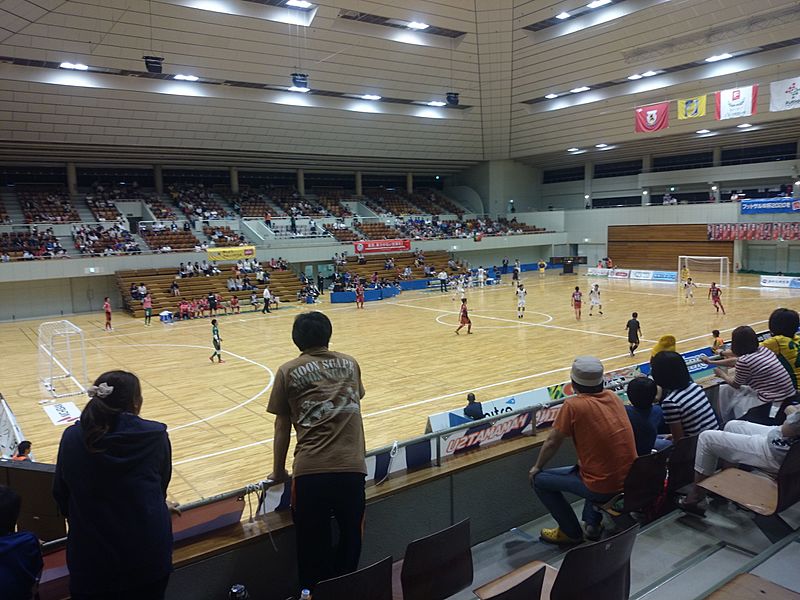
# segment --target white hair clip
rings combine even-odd
[[[114,387],[103,382],[96,386],[91,386],[87,389],[87,393],[90,398],[104,398],[108,396],[114,391]]]

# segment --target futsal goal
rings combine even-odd
[[[84,334],[80,328],[67,320],[41,323],[38,330],[38,379],[44,393],[53,398],[61,398],[85,393],[88,378]]]
[[[729,285],[730,268],[729,258],[724,256],[684,256],[682,255],[678,257],[678,265],[679,283],[682,284],[686,274],[691,277],[694,283],[698,285],[709,285],[713,282],[719,286],[726,287]]]

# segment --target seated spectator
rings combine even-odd
[[[761,346],[765,347],[772,351],[789,373],[796,388],[800,382],[800,363],[798,356],[800,349],[800,336],[796,333],[800,327],[800,316],[797,311],[786,308],[778,308],[771,313],[768,324],[771,337],[761,342]]]
[[[483,412],[481,403],[476,401],[475,394],[473,393],[468,393],[467,398],[468,405],[464,409],[464,415],[469,418],[473,420],[479,420],[484,418],[484,414]]]
[[[569,501],[564,497],[565,492],[584,498],[583,519],[586,525],[586,539],[598,539],[602,533],[602,516],[595,506],[609,500],[623,488],[624,480],[636,456],[635,437],[621,400],[614,392],[603,388],[603,366],[598,358],[581,355],[574,360],[571,371],[572,385],[577,395],[567,398],[559,410],[549,436],[541,449],[536,463],[528,474],[536,494],[557,522],[557,527],[540,531],[542,541],[558,544],[578,544],[583,542],[584,533]],[[544,470],[566,438],[572,438],[577,451],[578,465]]]
[[[690,437],[708,429],[716,430],[719,426],[718,420],[703,388],[693,381],[682,356],[676,352],[664,351],[651,358],[651,374],[656,384],[662,388],[662,398],[661,405],[664,415],[664,419],[669,427],[674,443],[684,437]]]
[[[654,449],[658,451],[671,445],[671,441],[662,438],[657,435],[664,425],[663,412],[660,406],[655,404],[657,393],[657,386],[652,379],[644,377],[636,377],[628,384],[626,392],[631,405],[625,407],[634,432],[638,456],[649,454]]]
[[[729,421],[725,426],[724,431],[705,431],[699,436],[695,460],[695,483],[699,483],[716,472],[720,460],[730,464],[743,464],[773,473],[777,473],[790,448],[800,441],[800,406],[793,405],[786,408],[786,419],[781,426],[770,426],[736,420]],[[686,498],[679,502],[679,506],[688,512],[703,515],[705,510],[699,504],[705,499],[706,491],[695,484]]]
[[[719,406],[723,423],[741,417],[750,409],[765,404],[770,404],[768,419],[774,419],[784,400],[795,395],[796,386],[789,372],[782,364],[774,352],[759,344],[757,334],[750,326],[739,326],[732,332],[731,343],[732,358],[717,360],[701,357],[705,363],[736,367],[733,373],[718,367],[713,372],[727,383],[721,385],[719,391]]]
[[[12,461],[24,461],[31,462],[30,454],[32,449],[32,442],[25,440],[19,443],[17,447],[16,451],[12,457]]]
[[[174,280],[171,284],[170,289],[172,295],[176,297],[180,295],[180,291],[178,282]]]
[[[33,597],[34,587],[43,568],[43,562],[40,544],[35,534],[23,531],[15,532],[21,508],[21,498],[15,491],[4,485],[0,485],[0,587],[2,598],[12,600],[28,600]]]
[[[137,287],[135,283],[131,283],[129,290],[132,299],[136,300],[140,300],[139,292]]]
[[[148,292],[147,288],[144,283],[140,283],[137,289],[137,293],[138,295],[137,299],[142,299],[146,296]]]

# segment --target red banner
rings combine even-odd
[[[669,125],[669,102],[663,102],[657,104],[635,108],[635,132],[652,132],[666,129]]]
[[[800,222],[786,222],[784,223],[747,223],[725,224],[708,224],[708,239],[712,241],[736,241],[757,240],[761,241],[782,239],[787,240],[800,240]]]
[[[368,253],[391,252],[410,251],[411,245],[410,240],[406,239],[393,239],[391,240],[366,240],[354,242],[354,245],[356,254]]]

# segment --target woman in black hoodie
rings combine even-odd
[[[171,476],[171,448],[165,424],[139,418],[142,402],[140,381],[134,374],[123,371],[110,371],[100,376],[88,390],[90,398],[78,422],[64,431],[59,448],[53,494],[68,522],[67,563],[70,573],[70,589],[73,600],[127,599],[158,600],[163,598],[172,567],[172,542],[171,519],[166,500],[167,489]]]

